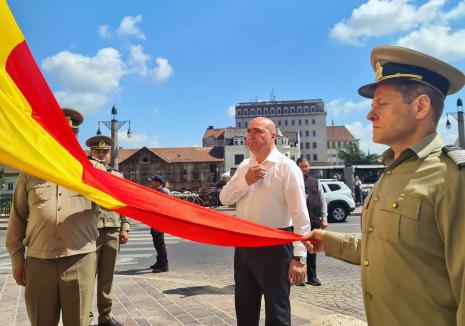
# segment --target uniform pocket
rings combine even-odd
[[[36,184],[38,185],[34,185],[29,193],[33,204],[38,204],[49,201],[51,196],[51,186],[48,184]]]

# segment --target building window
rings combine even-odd
[[[291,121],[292,126],[293,125],[295,125],[295,120],[293,118]]]
[[[244,128],[247,128],[247,122],[244,122]]]
[[[244,159],[244,154],[236,154],[234,158],[235,160],[235,165],[239,165]]]
[[[303,149],[303,143],[301,141],[300,145],[300,149]]]
[[[281,120],[276,121],[278,122],[278,126],[281,126]]]
[[[305,144],[306,149],[310,149],[310,143],[308,142],[306,142],[306,146]]]
[[[241,115],[241,110],[237,110],[237,111],[236,115],[239,116]]]
[[[235,146],[239,145],[238,139],[236,138],[233,139],[233,143]]]
[[[244,115],[248,115],[248,110],[245,109],[244,111]]]
[[[315,112],[315,107],[313,104],[311,107],[311,112]]]
[[[341,143],[339,140],[337,143],[337,148],[341,148]]]
[[[186,181],[187,179],[187,171],[186,169],[182,169],[181,172],[180,177],[181,181]]]
[[[305,106],[304,109],[305,113],[308,113],[309,111],[309,110],[308,106]]]
[[[295,113],[295,108],[293,107],[291,107],[291,113]]]
[[[327,148],[330,148],[330,142],[327,142]]]
[[[314,136],[316,136],[316,131],[312,131],[312,136],[316,137]]]
[[[288,120],[284,120],[285,125],[287,126],[288,124]]]
[[[306,154],[306,158],[309,162],[311,159],[311,158],[310,154]]]
[[[286,107],[284,107],[284,114],[287,114],[288,112],[288,108]]]
[[[299,136],[302,137],[302,131],[299,131]]]
[[[316,123],[315,119],[312,119],[312,125],[315,125]]]
[[[8,182],[7,189],[7,190],[12,191],[13,190],[13,186],[14,186],[13,182]]]
[[[317,143],[315,142],[312,143],[312,148],[316,149],[317,147]]]
[[[302,120],[300,118],[298,121],[299,126],[300,125],[302,125]]]
[[[317,154],[313,154],[313,161],[317,161],[318,159],[318,158]]]
[[[268,113],[268,109],[266,108],[265,107],[263,113],[264,111],[264,115],[267,115]]]
[[[255,115],[255,110],[253,109],[250,110],[250,115],[253,115],[251,116]]]
[[[199,171],[195,170],[192,172],[192,180],[198,180],[200,179],[200,175]]]
[[[310,136],[309,135],[309,131],[306,131],[305,134],[306,137]]]
[[[132,181],[135,181],[136,177],[136,171],[130,171],[129,175],[129,179]]]
[[[262,110],[261,109],[257,109],[257,115],[261,115],[262,114]]]
[[[331,148],[334,149],[335,149],[335,142],[332,142],[331,144]]]
[[[302,112],[302,108],[300,107],[298,107],[297,110],[298,113],[301,113]]]
[[[308,125],[309,124],[309,120],[307,118],[305,121],[305,125]]]
[[[270,114],[274,114],[274,109],[272,107],[270,110]]]
[[[241,126],[241,122],[237,122],[237,127],[240,128]]]

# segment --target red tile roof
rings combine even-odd
[[[222,148],[218,147],[177,147],[173,148],[147,148],[152,152],[168,163],[197,162],[222,162],[224,159],[223,158]],[[119,163],[121,163],[128,158],[141,149],[120,149],[118,153],[124,153],[119,155],[120,158]]]
[[[328,141],[337,140],[355,140],[355,138],[345,126],[328,126],[326,127],[327,139]]]
[[[208,137],[212,137],[216,139],[217,139],[224,134],[225,130],[225,128],[217,128],[219,129],[211,128],[207,128],[202,139],[204,140],[208,138]]]

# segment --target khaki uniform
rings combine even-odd
[[[116,261],[120,246],[119,239],[120,231],[129,231],[129,220],[124,216],[109,210],[103,208],[94,204],[96,209],[96,218],[99,235],[97,241],[97,306],[99,313],[98,322],[102,323],[111,319],[112,298],[111,293]],[[90,162],[97,168],[106,170],[116,176],[123,177],[121,173],[111,169],[108,165],[104,165],[101,161],[95,158],[90,158]]]
[[[465,171],[460,171],[454,162],[441,152],[442,142],[438,134],[432,134],[403,152],[394,162],[391,149],[383,154],[388,167],[365,201],[362,217],[362,237],[328,232],[324,240],[327,254],[355,264],[361,264],[362,284],[364,301],[369,325],[465,325],[465,227]]]
[[[89,325],[88,319],[94,283],[96,241],[98,234],[96,227],[95,214],[90,201],[81,195],[50,182],[42,180],[27,174],[21,173],[14,193],[7,234],[6,246],[11,257],[13,269],[26,267],[26,288],[25,295],[28,314],[32,325],[57,325],[62,311],[64,325]]]

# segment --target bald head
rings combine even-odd
[[[247,135],[247,144],[250,150],[255,156],[258,162],[264,160],[273,149],[275,145],[276,135],[276,129],[275,125],[273,121],[267,118],[263,117],[257,117],[248,122]]]
[[[257,122],[263,126],[263,128],[267,129],[270,133],[275,134],[276,134],[276,127],[274,123],[271,119],[264,117],[255,117],[248,123],[251,124],[254,122]]]

